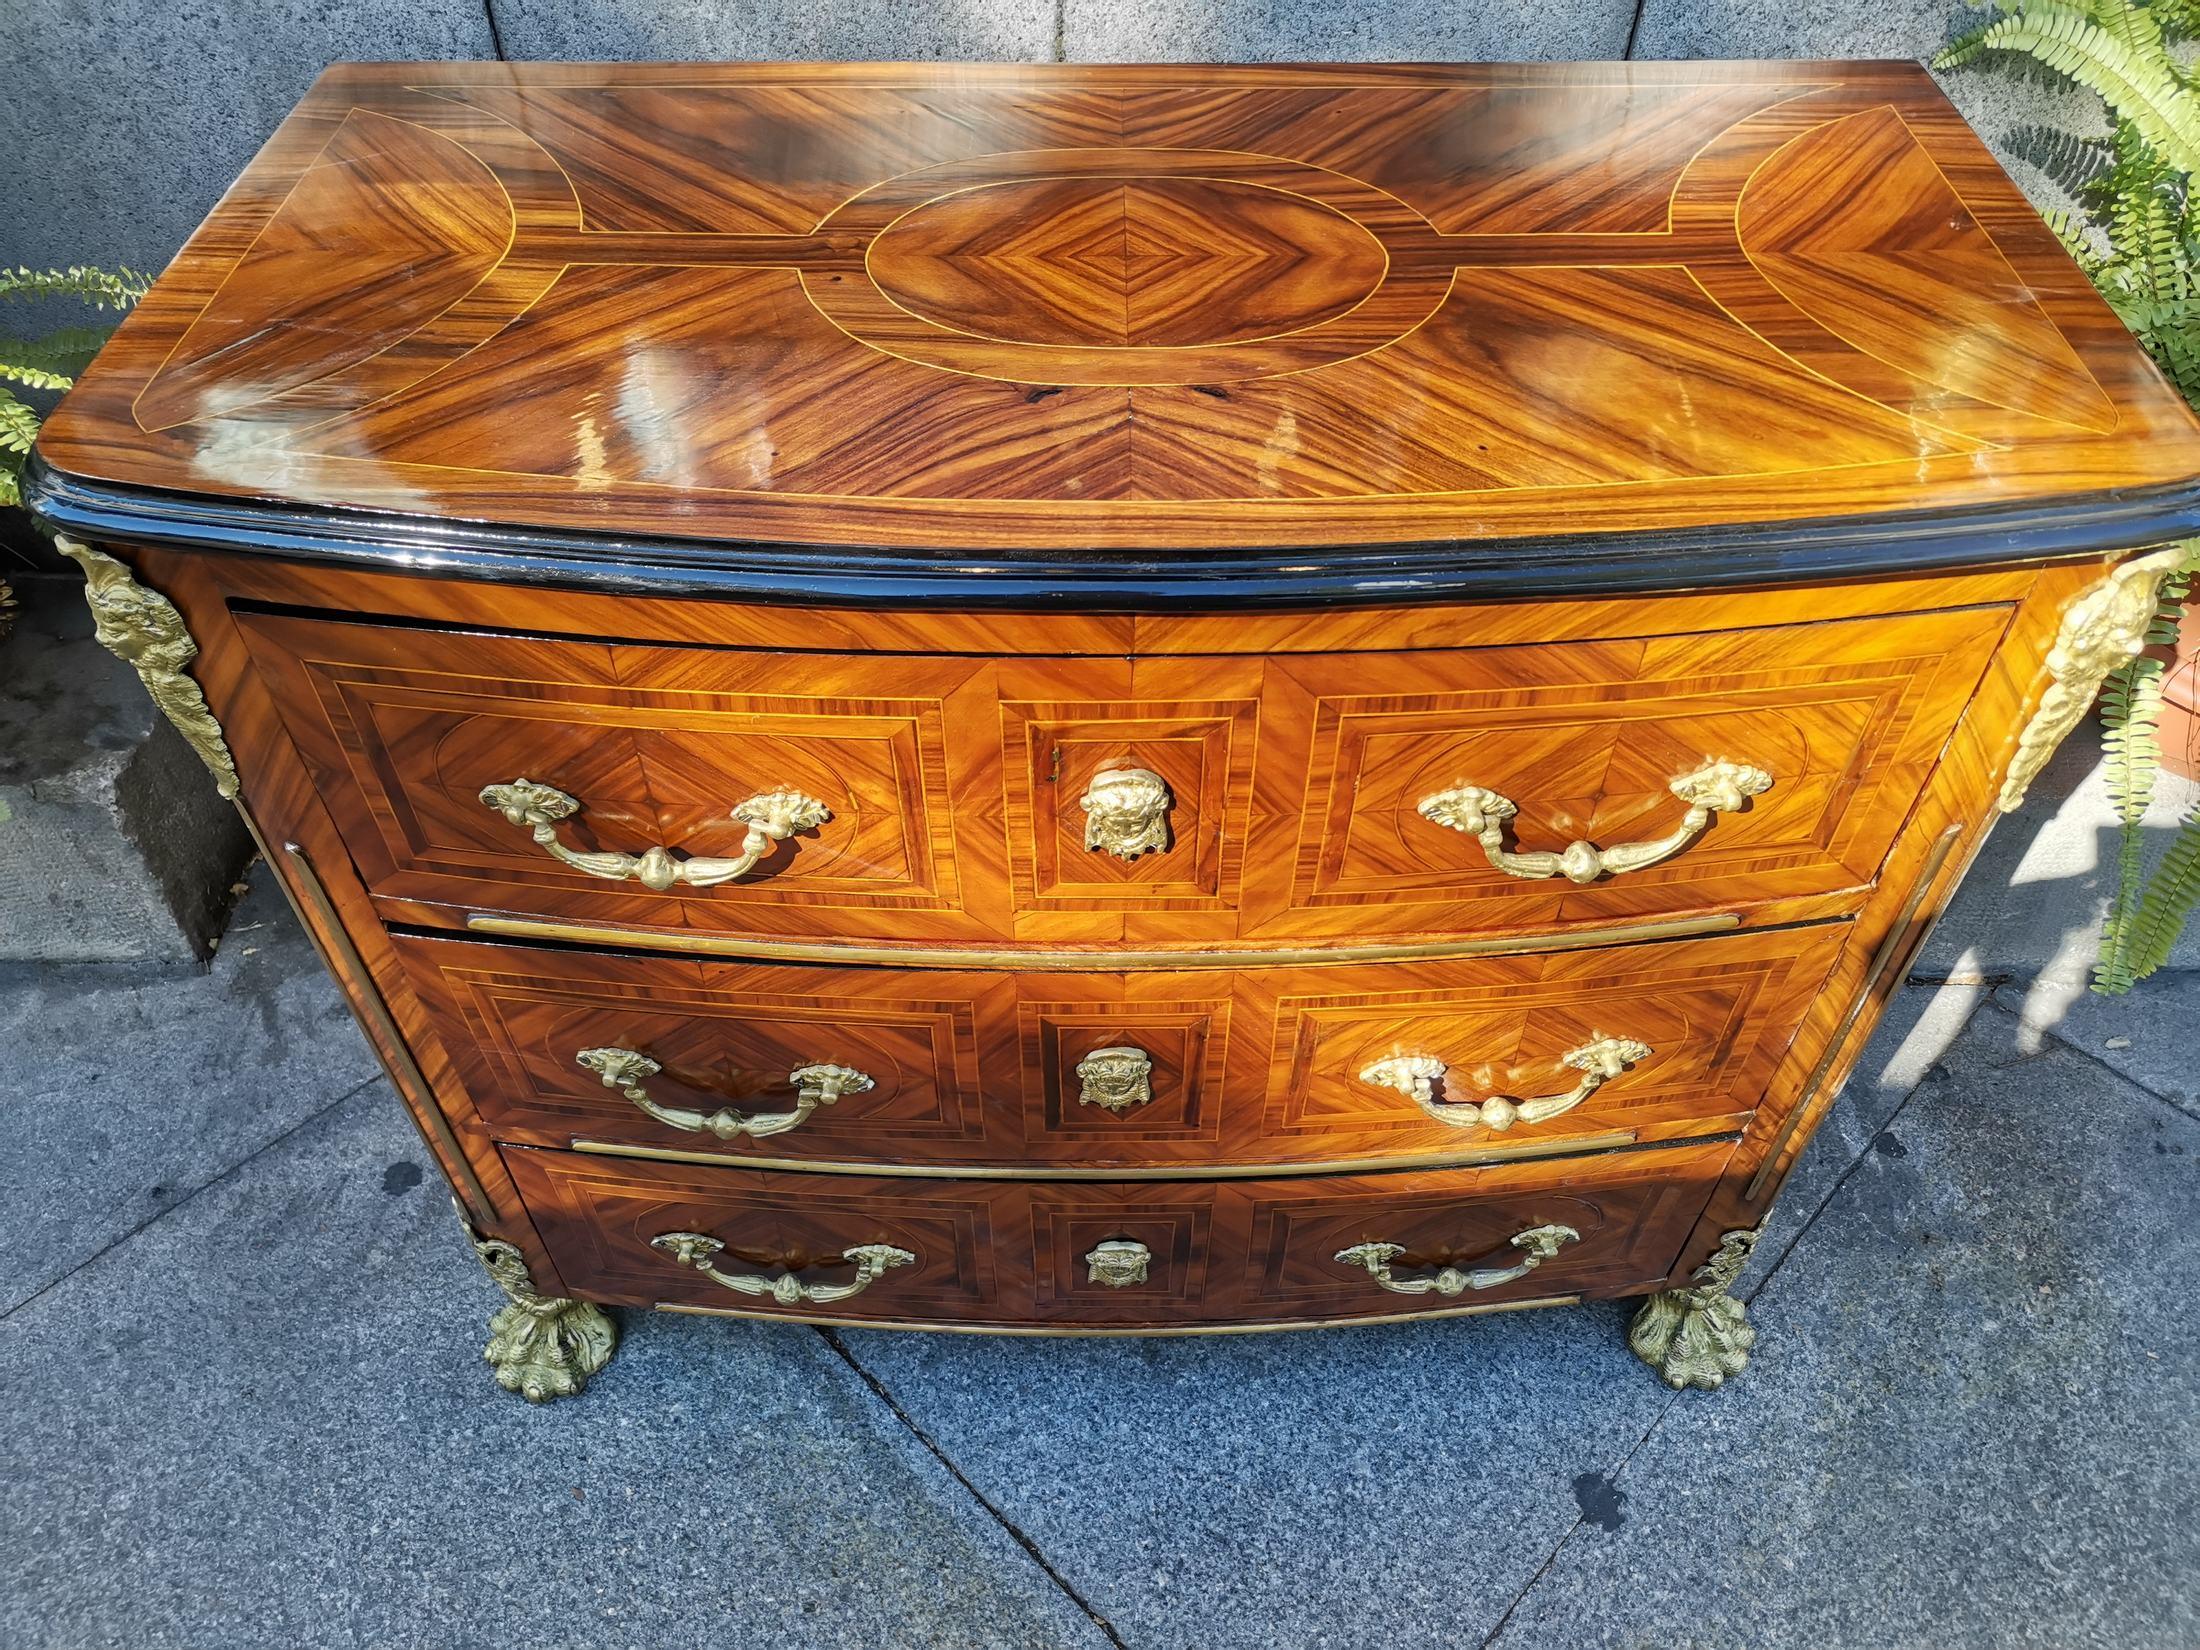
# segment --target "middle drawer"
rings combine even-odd
[[[1836,923],[1576,951],[1422,961],[1119,973],[958,971],[704,961],[397,935],[394,943],[475,1107],[502,1141],[558,1147],[581,1141],[745,1160],[1100,1170],[1469,1159],[1677,1138],[1738,1128],[1766,1091],[1847,932]]]

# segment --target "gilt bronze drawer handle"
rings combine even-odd
[[[1539,1123],[1574,1109],[1602,1086],[1654,1052],[1651,1047],[1634,1039],[1599,1036],[1561,1056],[1561,1063],[1583,1074],[1579,1082],[1563,1093],[1517,1100],[1504,1096],[1491,1096],[1478,1101],[1448,1101],[1437,1098],[1436,1085],[1447,1077],[1448,1067],[1439,1057],[1422,1054],[1395,1055],[1370,1064],[1359,1073],[1360,1080],[1403,1093],[1432,1118],[1455,1127],[1481,1126],[1503,1132],[1516,1122]]]
[[[638,856],[616,851],[585,852],[567,847],[557,836],[556,823],[581,811],[581,802],[566,793],[524,778],[488,786],[479,793],[479,800],[515,826],[528,829],[536,843],[556,859],[587,874],[611,880],[635,879],[659,893],[681,884],[704,888],[743,877],[779,842],[798,831],[814,829],[833,817],[825,804],[792,789],[751,796],[731,809],[731,817],[747,826],[738,858],[691,857],[677,860],[664,846],[651,846]]]
[[[1419,801],[1418,812],[1432,822],[1476,837],[1493,867],[1516,878],[1543,879],[1561,875],[1583,885],[1605,875],[1643,869],[1666,860],[1682,850],[1707,828],[1715,814],[1737,810],[1773,785],[1771,774],[1750,765],[1718,760],[1671,781],[1668,789],[1689,806],[1678,828],[1662,838],[1601,849],[1586,841],[1575,840],[1562,851],[1509,852],[1503,845],[1503,824],[1518,813],[1517,804],[1498,793],[1473,785],[1433,793]]]
[[[856,1276],[846,1284],[803,1284],[790,1272],[772,1277],[725,1273],[712,1264],[726,1246],[721,1240],[699,1233],[678,1231],[665,1233],[650,1240],[651,1246],[680,1264],[691,1267],[724,1287],[745,1295],[768,1296],[779,1305],[823,1304],[846,1299],[865,1290],[889,1269],[914,1263],[915,1254],[887,1244],[863,1244],[842,1250],[840,1258],[856,1265]]]
[[[1484,1265],[1465,1270],[1446,1265],[1428,1277],[1405,1279],[1394,1277],[1390,1263],[1406,1250],[1402,1245],[1385,1242],[1362,1243],[1338,1252],[1334,1260],[1344,1264],[1364,1267],[1384,1290],[1402,1294],[1435,1293],[1449,1298],[1467,1290],[1485,1290],[1526,1276],[1567,1244],[1579,1240],[1579,1232],[1565,1225],[1549,1224],[1522,1231],[1509,1240],[1507,1247],[1521,1252],[1523,1258],[1508,1267]]]
[[[831,1104],[843,1095],[866,1092],[876,1086],[871,1076],[853,1068],[832,1064],[805,1065],[790,1072],[789,1080],[796,1090],[796,1104],[791,1110],[746,1116],[727,1107],[709,1115],[696,1110],[661,1106],[640,1085],[662,1070],[661,1064],[647,1055],[624,1048],[602,1047],[581,1050],[574,1056],[578,1064],[599,1076],[605,1086],[617,1090],[647,1114],[670,1126],[688,1132],[707,1132],[725,1141],[744,1135],[757,1139],[787,1132],[799,1126],[821,1106]]]
[[[1100,849],[1128,862],[1150,851],[1165,850],[1170,846],[1168,814],[1174,800],[1166,782],[1158,775],[1141,767],[1104,770],[1093,777],[1079,803],[1086,815],[1084,842],[1087,850]]]

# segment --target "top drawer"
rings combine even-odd
[[[249,613],[238,622],[371,890],[394,917],[444,924],[481,909],[575,923],[797,937],[1152,945],[1528,933],[1843,894],[1868,885],[1993,650],[2008,610],[1995,607],[1719,633],[1412,652],[1141,659],[845,656],[503,636]]]

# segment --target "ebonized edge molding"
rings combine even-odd
[[[856,606],[950,605],[965,608],[1079,611],[1156,611],[1645,593],[1918,573],[2100,554],[2200,533],[2200,476],[2171,487],[2111,491],[2042,504],[1605,535],[1294,549],[1231,554],[1130,550],[1051,557],[1026,551],[943,552],[585,535],[384,513],[217,500],[90,483],[56,470],[34,449],[24,480],[24,504],[50,528],[89,540],[249,552],[394,572],[629,593]]]

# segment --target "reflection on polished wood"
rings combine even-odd
[[[2036,504],[2127,508],[2154,489],[2192,495],[2200,432],[1918,65],[1905,63],[1224,67],[343,64],[321,78],[45,430],[46,460],[82,481],[561,528],[784,543],[1043,551],[1377,544],[1773,524]]]

